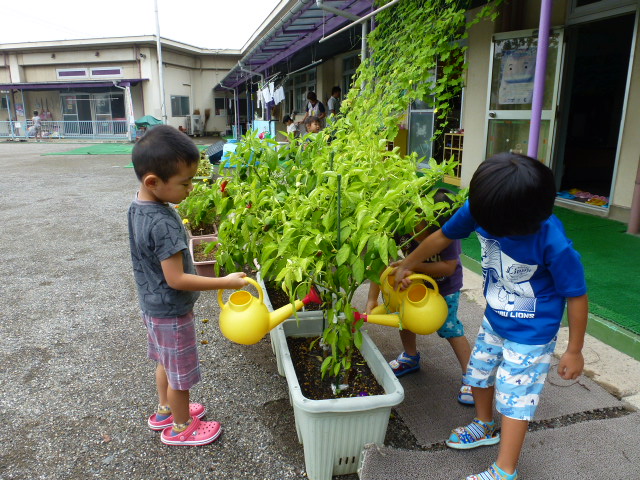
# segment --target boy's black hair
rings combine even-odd
[[[186,135],[175,128],[167,125],[160,125],[152,128],[135,144],[132,154],[132,160],[137,179],[142,180],[143,176],[150,173],[159,177],[163,182],[167,182],[172,176],[178,173],[179,165],[183,164],[190,166],[199,162],[200,152],[192,140]]]
[[[289,116],[291,115],[285,115],[283,119],[283,123],[285,124],[289,122],[289,121],[293,121],[291,117]]]
[[[336,86],[332,87],[331,95],[332,95],[337,92],[341,93],[341,88],[339,86]]]
[[[309,125],[314,122],[320,124],[320,119],[316,116],[308,116],[305,120],[305,125]]]
[[[33,111],[34,116],[38,116],[38,111],[36,110]]]
[[[309,91],[307,95],[307,99],[310,101],[317,101],[317,96],[315,92],[311,91]]]
[[[528,156],[511,153],[500,153],[484,161],[475,172],[471,180],[469,190],[469,202],[471,213],[476,222],[490,234],[497,237],[527,235],[537,232],[543,222],[551,216],[556,195],[555,181],[552,171],[541,162]]]

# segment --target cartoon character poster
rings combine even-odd
[[[508,50],[503,52],[501,63],[500,82],[498,103],[502,104],[532,104],[536,59],[536,46],[524,49]]]

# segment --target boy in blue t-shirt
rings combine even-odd
[[[552,213],[556,192],[554,177],[550,169],[537,160],[522,155],[503,153],[488,159],[479,166],[470,182],[469,199],[443,227],[423,241],[398,267],[395,273],[396,281],[406,284],[405,278],[417,264],[443,249],[455,239],[465,238],[475,231],[481,243],[484,290],[487,306],[466,373],[464,382],[472,386],[477,417],[468,425],[454,429],[446,444],[453,449],[469,449],[502,441],[496,462],[480,474],[468,476],[466,480],[515,480],[517,476],[517,463],[530,421],[534,415],[555,348],[557,334],[566,304],[569,324],[569,340],[567,349],[559,361],[558,372],[563,379],[575,379],[581,374],[584,364],[582,350],[588,315],[587,289],[580,257],[565,234],[562,224]],[[497,433],[493,417],[493,403],[494,395],[497,409],[502,415],[501,434]]]
[[[173,127],[162,125],[152,129],[136,143],[132,153],[133,166],[140,183],[139,191],[128,211],[129,240],[134,273],[142,315],[147,331],[149,358],[156,362],[155,378],[159,402],[157,411],[149,417],[148,424],[151,429],[162,432],[161,442],[170,445],[203,445],[213,442],[221,433],[220,423],[213,421],[200,421],[206,411],[204,405],[189,402],[190,390],[201,378],[198,358],[193,308],[201,290],[236,289],[247,285],[244,272],[236,272],[220,278],[196,276],[192,259],[188,251],[186,231],[178,214],[169,203],[178,204],[187,197],[193,188],[192,180],[198,168],[200,153],[191,139]]]

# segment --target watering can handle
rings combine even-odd
[[[264,295],[263,291],[259,284],[254,280],[252,278],[246,277],[244,278],[247,282],[255,287],[259,295],[259,299],[260,303],[263,303],[263,299]],[[226,305],[223,301],[223,289],[219,289],[218,292],[218,302],[221,307],[222,308],[226,307]]]
[[[426,275],[422,274],[413,274],[408,277],[411,280],[425,280],[432,285],[436,293],[439,293],[439,289],[437,283],[430,277]],[[380,279],[382,284],[391,272],[392,272],[396,269],[393,267],[387,267],[381,275]]]
[[[424,280],[431,284],[433,288],[433,290],[437,293],[439,293],[439,289],[437,284],[435,280],[432,278],[424,274],[413,274],[408,277],[411,280]]]
[[[387,267],[383,272],[380,277],[381,284],[383,284],[385,280],[391,272],[395,270],[395,268],[393,267]]]

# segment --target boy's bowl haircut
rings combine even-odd
[[[533,234],[540,228],[540,224],[551,216],[556,196],[555,180],[552,171],[541,162],[525,155],[510,153],[500,153],[486,160],[478,167],[471,180],[469,190],[469,204],[472,216],[480,226],[492,235],[499,237],[525,235]]]

